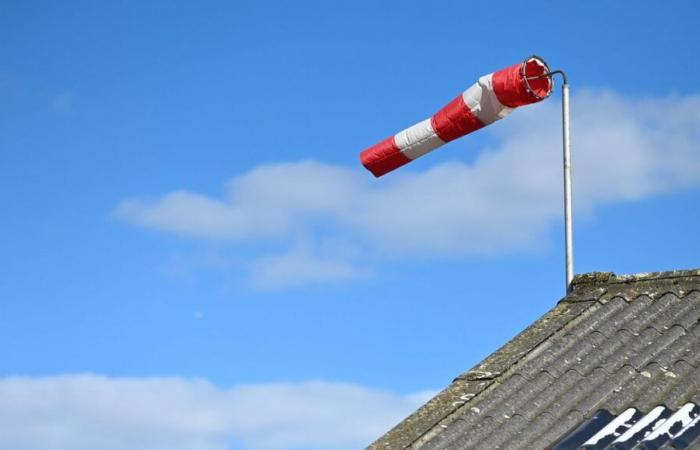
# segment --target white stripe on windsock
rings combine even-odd
[[[473,85],[462,94],[465,103],[469,108],[473,114],[477,117],[486,125],[490,124],[505,117],[515,109],[503,105],[498,99],[493,88],[493,72],[480,78],[478,82]]]
[[[394,142],[403,155],[409,159],[413,160],[423,155],[444,144],[444,143],[438,136],[432,126],[432,117],[412,126],[407,129],[400,132],[394,136]]]

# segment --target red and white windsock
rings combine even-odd
[[[508,115],[517,107],[541,101],[550,95],[553,87],[551,77],[533,78],[550,73],[549,67],[542,58],[532,56],[523,62],[484,76],[468,89],[432,116],[363,151],[360,156],[362,164],[377,177],[381,176],[431,151],[448,142],[475,131]]]

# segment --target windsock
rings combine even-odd
[[[437,148],[446,143],[477,130],[507,116],[517,107],[541,101],[550,95],[553,87],[551,77],[545,75],[551,71],[545,61],[539,57],[533,56],[524,61],[496,72],[483,76],[474,84],[431,117],[408,128],[363,151],[360,156],[362,164],[377,177],[381,176]]]

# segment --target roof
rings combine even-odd
[[[512,449],[565,448],[633,448],[619,439],[640,420],[652,421],[654,425],[634,437],[636,448],[662,448],[655,443],[663,441],[667,448],[700,448],[698,420],[700,397],[700,269],[621,276],[598,272],[575,277],[571,292],[551,310],[501,348],[455,380],[426,404],[371,445],[367,450],[436,449]],[[605,439],[592,446],[587,442],[607,426]],[[655,442],[640,440],[650,436],[651,428],[660,433]],[[660,430],[664,417],[675,417],[677,423],[666,422],[667,430]],[[661,410],[663,417],[653,416]]]

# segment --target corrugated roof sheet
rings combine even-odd
[[[370,450],[427,449],[547,449],[568,435],[578,426],[607,411],[610,417],[598,417],[598,423],[608,424],[632,408],[636,411],[635,424],[643,417],[641,411],[651,413],[660,404],[672,411],[679,411],[688,403],[700,404],[700,270],[617,277],[609,273],[597,273],[576,277],[573,292],[543,317],[477,366],[456,379],[451,385],[410,417],[370,446]],[[700,442],[694,442],[687,448],[700,448]]]

